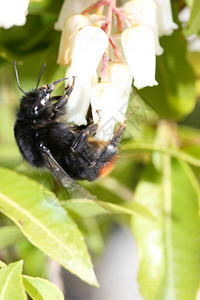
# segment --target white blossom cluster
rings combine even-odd
[[[112,3],[117,3],[113,0],[105,1],[100,1],[96,3],[97,9],[95,13],[88,13],[87,6],[95,8],[94,1],[88,0],[83,1],[73,0],[73,6],[70,0],[65,0],[62,7],[58,20],[55,25],[55,30],[62,30],[58,59],[58,64],[69,66],[66,75],[69,79],[76,75],[76,81],[75,86],[68,103],[68,122],[73,122],[78,125],[87,125],[86,116],[88,108],[91,102],[93,119],[95,123],[99,117],[97,111],[100,112],[101,120],[99,129],[95,137],[101,140],[109,140],[112,136],[114,127],[116,122],[121,122],[125,119],[125,115],[131,90],[132,82],[134,78],[134,85],[139,89],[148,86],[158,85],[155,78],[156,55],[161,55],[163,50],[159,43],[159,37],[163,35],[170,35],[177,26],[173,21],[172,16],[170,0],[141,0],[125,1],[124,5],[120,8],[113,6],[113,15],[115,14],[118,19],[118,25],[117,21],[106,31],[106,24],[113,21],[113,18],[109,19],[109,15],[104,15],[104,9],[98,9],[99,2],[104,2],[108,6]],[[120,30],[111,31],[111,28],[120,26]]]

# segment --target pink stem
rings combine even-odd
[[[103,60],[103,65],[101,71],[101,76],[102,78],[106,78],[107,76],[107,63],[109,59],[109,58],[108,54],[105,52],[104,51]]]
[[[93,4],[83,11],[82,14],[90,13],[92,11],[101,6],[108,5],[109,5],[110,0],[109,2],[109,0],[107,1],[99,1]]]
[[[117,14],[116,13],[117,23],[117,30],[120,34],[123,30],[123,28],[121,19],[119,15]]]
[[[111,37],[111,30],[112,20],[113,12],[113,8],[116,7],[116,0],[109,0],[109,2],[107,14],[107,18],[108,24],[106,24],[105,28],[104,32],[107,34],[109,41]],[[105,52],[103,58],[103,64],[101,72],[102,77],[106,77],[107,73],[107,63],[109,58],[108,53]],[[115,53],[115,50],[114,51]]]
[[[124,18],[132,25],[134,25],[132,23],[134,22],[122,11],[116,7],[113,7],[113,12],[118,16],[120,16]]]
[[[114,41],[110,35],[109,39],[109,43],[110,42],[113,48],[114,52],[114,54],[117,60],[120,60],[121,59],[121,55]]]
[[[116,0],[110,0],[109,7],[108,5],[107,19],[109,22],[108,26],[107,27],[106,32],[109,38],[111,35],[111,30],[112,18],[114,7],[116,7]]]
[[[111,32],[112,22],[113,13],[115,13],[117,20],[118,33],[122,31],[122,22],[120,18],[122,17],[132,24],[132,20],[128,18],[124,12],[117,8],[116,4],[116,0],[109,0],[105,1],[101,0],[93,4],[82,12],[84,14],[89,13],[103,6],[108,5],[107,15],[105,20],[101,19],[102,24],[100,25],[102,30],[107,34],[109,41],[113,48],[114,54],[117,60],[120,60],[121,56],[121,55],[114,41],[111,36]],[[109,59],[108,53],[106,50],[103,56],[103,64],[101,72],[101,76],[105,78],[106,78],[107,72],[107,63]]]

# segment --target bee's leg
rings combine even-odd
[[[117,148],[119,145],[122,139],[126,129],[126,122],[129,118],[138,108],[137,107],[134,111],[127,115],[125,121],[119,124],[119,125],[115,131],[111,140],[107,142],[103,141],[102,142],[102,148],[100,152],[95,156],[95,160],[91,163],[92,167],[96,168],[97,172],[96,174],[96,178],[104,176],[108,174],[112,169],[117,158],[118,149]]]
[[[109,158],[107,157],[114,157],[117,152],[117,148],[119,145],[124,135],[126,128],[126,122],[129,118],[132,113],[128,115],[122,124],[121,122],[115,131],[111,140],[106,143],[100,154],[99,154],[95,163],[97,163],[100,161],[105,161]]]
[[[109,142],[108,146],[110,145],[114,145],[112,146],[117,147],[121,141],[125,132],[126,128],[126,123],[129,118],[137,111],[139,107],[136,107],[133,111],[128,114],[123,122],[119,124],[119,125],[115,131],[112,138]]]
[[[66,104],[68,101],[69,97],[71,94],[73,90],[75,82],[75,77],[73,77],[73,81],[72,85],[67,88],[64,95],[60,97],[56,103],[55,103],[53,108],[54,112],[57,111],[61,110]],[[56,96],[51,98],[52,100],[56,99]]]
[[[97,111],[99,118],[98,122],[92,124],[86,127],[87,128],[81,131],[81,132],[76,139],[75,139],[71,148],[74,151],[78,151],[84,144],[87,140],[89,136],[94,135],[97,131],[98,130],[101,119],[99,112],[100,111]]]
[[[112,146],[117,147],[121,141],[125,132],[126,128],[126,126],[125,122],[124,122],[120,124],[115,131],[112,138],[109,143],[108,146],[110,145],[114,145]]]

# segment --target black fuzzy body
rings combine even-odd
[[[63,115],[67,112],[65,111],[66,103],[63,102],[64,96],[66,97],[67,93],[63,96],[50,98],[51,89],[49,92],[48,89],[48,85],[32,91],[28,93],[22,98],[18,112],[14,128],[15,139],[23,157],[29,164],[37,168],[43,168],[48,167],[46,164],[43,151],[43,147],[49,149],[53,157],[57,162],[72,179],[93,181],[101,175],[101,171],[116,156],[117,152],[116,145],[112,142],[96,141],[91,134],[88,134],[87,128],[73,126],[63,121]],[[74,150],[74,140],[76,142],[83,130],[87,133],[85,139],[84,137]],[[61,104],[58,106],[59,100]]]

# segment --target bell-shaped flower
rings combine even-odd
[[[75,124],[80,125],[86,125],[86,121],[85,116],[89,106],[90,102],[90,92],[92,87],[97,80],[96,77],[96,70],[102,57],[104,52],[108,45],[108,38],[103,30],[96,26],[86,26],[79,31],[76,36],[73,49],[71,66],[70,73],[66,75],[71,81],[73,76],[75,76],[75,85],[69,100],[68,103],[68,116]]]
[[[72,56],[71,71],[73,75],[78,77],[82,80],[90,80],[93,76],[97,68],[101,58],[103,55],[108,45],[108,38],[106,34],[103,30],[96,26],[86,26],[77,32],[76,38],[74,44],[73,52]]]
[[[158,85],[155,79],[155,41],[153,31],[148,27],[144,25],[137,25],[139,26],[130,27],[124,30],[121,36],[122,45],[126,58],[128,64],[131,70],[134,80],[134,85],[139,89],[148,86]]]
[[[173,20],[171,6],[170,0],[155,0],[155,2],[157,6],[157,20],[158,24],[159,36],[167,35],[171,35],[172,34],[174,30],[178,28],[177,24],[173,22]]]
[[[113,133],[116,122],[123,122],[126,117],[126,112],[128,104],[132,81],[132,75],[127,65],[119,63],[111,63],[108,68],[108,81],[99,83],[95,85],[91,92],[91,99],[92,113],[94,122],[97,122],[99,119],[99,114],[101,118],[99,127],[97,132],[95,136],[95,139],[109,141],[112,137]]]
[[[82,80],[78,77],[75,78],[75,84],[72,92],[70,97],[68,101],[67,108],[66,121],[70,123],[73,123],[79,126],[82,125],[87,125],[86,116],[90,103],[90,94],[91,90],[95,85],[97,82],[97,77],[95,73],[94,76],[89,80]],[[68,69],[65,76],[72,80],[73,73],[71,72],[71,68],[68,68]],[[66,80],[66,84],[70,83]],[[70,84],[72,83],[71,81]]]
[[[152,29],[153,32],[155,37],[155,44],[156,54],[160,56],[163,52],[163,48],[160,46],[159,41],[158,27],[157,24],[156,7],[155,2],[152,0],[135,0],[133,1],[129,1],[124,5],[123,9],[126,14],[131,17],[136,24],[141,25],[145,25]]]
[[[59,51],[57,62],[61,65],[67,65],[71,64],[72,54],[74,47],[75,38],[80,29],[87,25],[88,25],[89,21],[87,17],[83,15],[79,14],[75,14],[77,15],[73,15],[66,20],[63,28],[60,42]]]
[[[108,65],[108,81],[114,84],[119,87],[120,91],[120,95],[121,99],[118,107],[116,102],[116,109],[117,111],[116,116],[117,122],[123,122],[126,117],[126,112],[129,100],[129,97],[132,89],[132,85],[133,77],[130,69],[128,65],[126,64],[114,62]]]
[[[62,30],[64,26],[66,19],[74,14],[79,14],[93,3],[94,3],[94,0],[83,0],[85,1],[76,0],[70,1],[72,0],[65,0],[61,8],[57,22],[54,25],[54,29],[57,30]]]
[[[20,26],[24,25],[26,21],[26,16],[28,12],[28,10],[29,0],[4,0],[0,1],[0,27],[7,29],[15,25]]]
[[[96,84],[96,86],[92,89],[91,94],[91,99],[92,113],[94,122],[97,122],[99,119],[99,114],[101,118],[100,123],[100,127],[97,132],[95,136],[96,139],[101,140],[107,141],[111,139],[112,137],[115,124],[118,121],[116,116],[118,112],[118,107],[120,106],[121,94],[120,88],[114,84],[109,82],[103,82]]]

